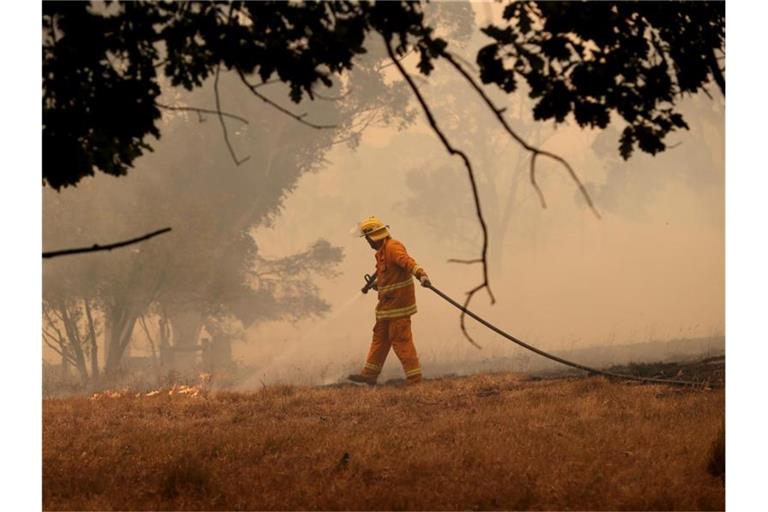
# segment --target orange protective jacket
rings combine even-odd
[[[405,246],[399,241],[387,237],[376,253],[376,282],[378,293],[378,303],[376,309],[376,320],[405,317],[416,313],[415,288],[413,277],[419,278],[426,273],[407,252]]]

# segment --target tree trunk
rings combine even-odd
[[[198,340],[203,324],[202,314],[198,311],[186,310],[169,311],[169,319],[171,324],[173,336],[173,364],[172,369],[183,374],[189,374],[193,372],[196,365],[198,353]]]
[[[108,322],[107,321],[108,328],[106,338],[106,345],[107,351],[104,371],[104,375],[110,378],[116,377],[126,348],[130,342],[137,315],[131,312],[127,306],[120,305],[111,309],[107,314]]]
[[[60,310],[71,349],[74,355],[75,364],[81,379],[81,383],[84,387],[88,387],[89,377],[87,367],[77,324],[68,309],[66,302],[62,301],[59,304]]]
[[[92,385],[94,385],[98,382],[99,378],[98,351],[97,339],[90,307],[89,300],[84,298],[83,301],[86,315],[89,334],[90,346],[91,377]]]
[[[149,346],[150,346],[153,364],[157,364],[158,360],[158,357],[155,343],[148,326],[146,320],[145,316],[143,315],[139,315],[138,322],[147,339]]]
[[[70,373],[69,370],[70,363],[65,351],[61,352],[61,366],[60,368],[61,372],[60,377],[64,383],[68,382]],[[66,350],[66,348],[63,349]]]
[[[171,335],[171,331],[167,313],[163,312],[158,322],[160,335],[159,349],[160,357],[160,363],[161,367],[169,368],[173,368],[173,352],[170,343]]]
[[[229,370],[233,363],[232,356],[232,340],[230,336],[224,335],[213,336],[211,347],[211,366],[213,372],[219,372]]]

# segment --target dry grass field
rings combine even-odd
[[[43,503],[47,510],[212,510],[249,509],[268,510],[339,509],[370,510],[540,509],[615,510],[724,510],[724,482],[707,470],[713,464],[711,450],[723,423],[725,390],[693,390],[613,382],[600,378],[530,381],[512,374],[495,374],[456,379],[429,380],[417,387],[269,387],[252,393],[214,392],[194,396],[164,392],[151,396],[50,399],[43,403]]]

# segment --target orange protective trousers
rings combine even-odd
[[[377,320],[374,326],[372,341],[364,369],[362,373],[367,376],[379,376],[391,346],[402,364],[407,380],[411,383],[420,382],[422,377],[421,369],[418,357],[413,341],[410,316]]]

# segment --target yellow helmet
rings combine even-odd
[[[368,236],[371,240],[376,241],[384,239],[390,235],[388,228],[389,226],[385,224],[375,216],[371,216],[361,221],[358,226],[358,232],[360,237]]]

